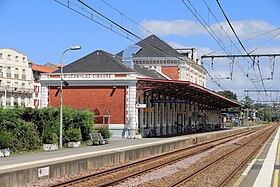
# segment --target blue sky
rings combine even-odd
[[[60,61],[60,56],[63,51],[70,46],[77,45],[82,45],[82,50],[68,52],[65,56],[65,63],[67,64],[98,49],[102,49],[111,53],[116,53],[122,50],[133,42],[122,37],[109,30],[108,30],[52,0],[37,1],[33,0],[0,0],[0,31],[1,35],[0,40],[0,48],[7,47],[12,48],[27,55],[33,63],[42,64],[49,62],[58,64]],[[144,0],[140,1],[122,0],[83,0],[89,5],[136,34],[143,38],[148,35],[136,25],[114,10],[106,5],[104,1],[108,3],[139,24],[156,34],[165,41],[177,47],[182,47],[197,46],[199,54],[204,54],[220,48],[218,44],[210,36],[186,7],[181,0],[174,1],[166,0]],[[280,0],[275,0],[258,1],[252,0],[236,0],[232,1],[224,0],[220,0],[221,5],[232,23],[241,40],[245,40],[280,27]],[[235,66],[233,80],[218,80],[223,88],[237,91],[238,95],[242,94],[244,89],[262,88],[260,82],[255,82],[254,85],[241,73],[237,66]],[[190,0],[192,4],[226,46],[231,44],[205,5],[203,0]],[[229,69],[228,60],[214,62],[214,71],[211,67],[210,63],[205,60],[205,66],[214,77],[219,77],[228,76],[230,71]],[[237,42],[232,33],[229,29],[221,12],[215,0],[205,0],[234,43]],[[255,51],[255,53],[280,53],[280,36],[277,36]],[[280,32],[280,29],[244,43],[249,52],[257,47]],[[275,75],[274,80],[265,82],[266,89],[273,88],[279,89],[280,71],[275,69]],[[252,79],[258,79],[258,72],[249,70],[246,60],[240,59],[240,66],[251,74]],[[270,75],[268,59],[261,59],[261,68],[265,77]],[[209,81],[208,86],[211,89],[221,89]],[[275,67],[279,69],[280,65],[279,58],[276,58],[276,63]],[[235,47],[228,48],[234,53],[238,52]],[[75,0],[72,0],[76,5],[82,5]],[[59,0],[65,4],[65,0]],[[243,52],[239,45],[238,49]]]

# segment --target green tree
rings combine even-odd
[[[221,91],[215,92],[218,94],[232,100],[237,101],[237,97],[236,93],[234,93],[228,90],[224,90],[226,91]]]
[[[241,101],[241,102],[244,106],[246,108],[252,108],[253,106],[254,100],[252,100],[249,96],[245,96]]]

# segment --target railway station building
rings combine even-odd
[[[198,131],[211,130],[223,123],[222,111],[228,108],[241,106],[237,102],[230,100],[215,93],[206,88],[206,71],[199,63],[196,59],[195,48],[176,50],[156,36],[152,35],[145,39],[129,47],[115,55],[101,50],[97,50],[67,65],[63,69],[63,80],[67,82],[69,86],[63,86],[63,106],[68,106],[75,109],[86,110],[92,111],[95,116],[95,127],[102,125],[108,125],[114,136],[133,137],[138,130],[144,137],[149,136],[161,136],[188,133]],[[43,107],[55,107],[59,106],[60,69],[52,73],[46,73],[41,75],[42,96],[41,103]]]

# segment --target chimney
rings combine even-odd
[[[197,60],[196,62],[197,56],[197,51],[195,47],[194,47],[190,50],[192,50],[192,58],[191,58],[196,64]]]

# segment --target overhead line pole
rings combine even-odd
[[[237,54],[235,55],[209,55],[211,56],[205,55],[201,56],[202,59],[209,58],[213,59],[214,58],[239,58],[243,57],[241,58],[246,57],[275,57],[280,56],[280,54],[248,54],[250,55],[244,54]]]
[[[244,92],[280,92],[280,90],[244,90]]]

